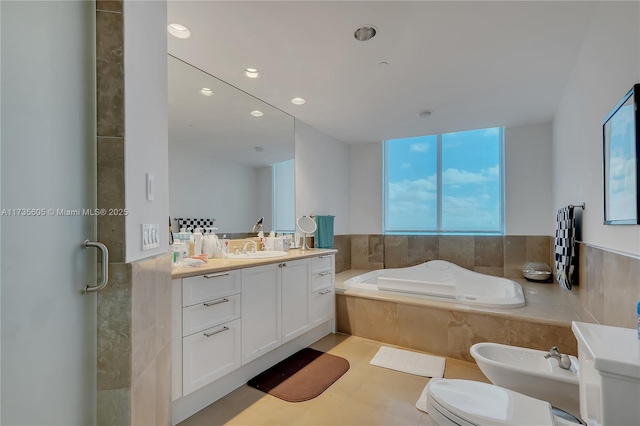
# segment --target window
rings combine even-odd
[[[291,233],[295,232],[295,212],[294,159],[289,160],[273,164],[273,215],[274,221],[273,228],[274,232],[283,233]]]
[[[504,229],[503,200],[503,127],[393,140],[384,142],[384,233],[417,233],[502,234]]]

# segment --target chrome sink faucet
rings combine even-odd
[[[548,353],[543,356],[547,359],[552,358],[557,359],[559,364],[560,368],[568,370],[571,368],[571,360],[567,354],[561,354],[558,348],[554,346],[550,349]]]
[[[252,245],[251,252],[252,253],[256,253],[257,249],[257,243],[251,239],[243,244],[241,252],[242,254],[246,254],[247,252],[247,247],[250,243]]]

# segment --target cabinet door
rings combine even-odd
[[[309,328],[309,292],[310,268],[311,264],[309,260],[299,260],[301,261],[288,262],[281,264],[282,294],[282,338],[284,343],[306,332]]]
[[[183,394],[186,395],[208,384],[235,369],[241,365],[241,359],[240,319],[238,319],[187,337],[183,339]]]
[[[334,301],[335,299],[333,287],[329,287],[312,293],[310,297],[310,324],[312,328],[334,317]]]
[[[243,365],[277,347],[281,344],[281,294],[280,273],[281,267],[277,264],[242,269],[242,361]]]

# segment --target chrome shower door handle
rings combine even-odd
[[[91,286],[87,285],[84,288],[83,293],[86,294],[97,292],[105,288],[108,282],[108,261],[109,257],[107,248],[103,243],[85,240],[82,247],[87,248],[94,247],[101,251],[102,276],[99,284],[95,286]]]

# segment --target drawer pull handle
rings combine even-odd
[[[212,336],[223,332],[229,330],[229,327],[225,326],[221,329],[213,332],[208,333],[204,333],[205,338],[206,337],[210,337]]]
[[[322,255],[318,257],[321,259],[328,258],[332,255]]]
[[[213,278],[227,276],[229,275],[229,272],[223,272],[215,274],[204,275],[204,278],[208,278],[206,279]]]
[[[278,265],[280,268],[288,266],[287,265],[286,263],[282,263]]]
[[[332,290],[330,289],[325,289],[327,290],[320,291],[319,294],[322,295],[327,294],[332,292]]]
[[[326,272],[320,272],[318,275],[320,276],[324,276],[329,275],[332,273],[329,271],[324,271]]]
[[[229,302],[229,299],[225,298],[210,302],[205,302],[203,306],[208,307],[216,305],[227,302]]]

